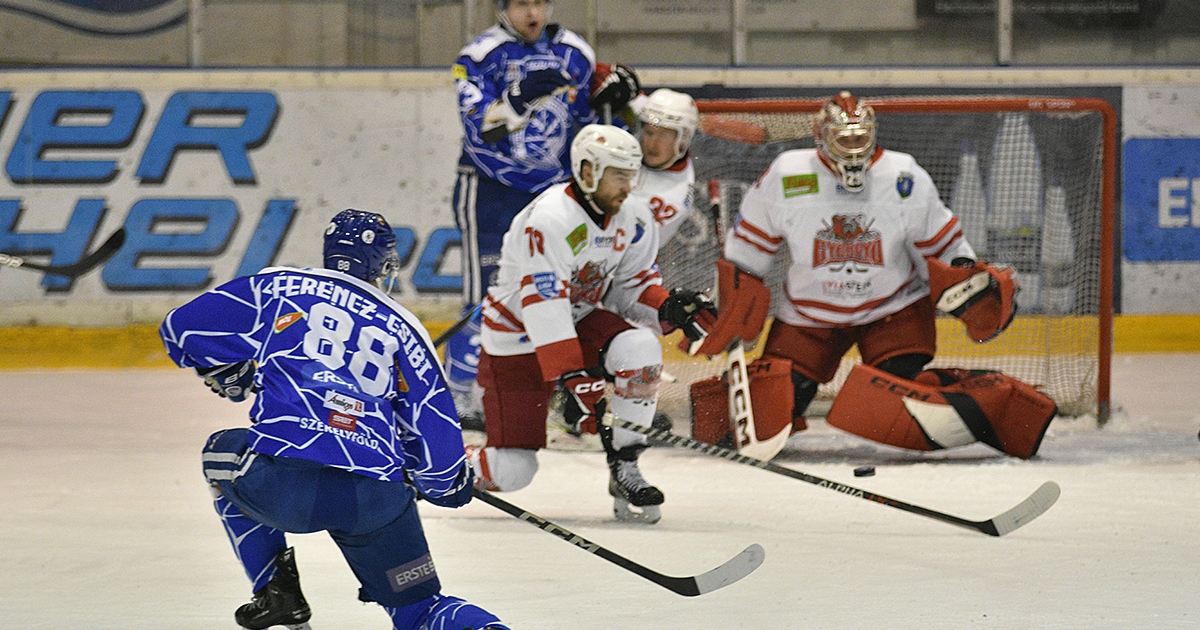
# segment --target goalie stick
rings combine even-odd
[[[973,521],[895,499],[764,461],[744,456],[736,452],[665,431],[628,422],[608,413],[602,421],[610,425],[639,433],[659,442],[692,450],[738,463],[752,466],[822,487],[946,523],[997,537],[1007,534],[1030,522],[1048,510],[1059,498],[1061,490],[1055,482],[1047,481],[1027,498],[1005,512],[985,521]]]
[[[765,550],[756,542],[718,567],[696,576],[676,577],[665,575],[641,565],[537,515],[531,513],[487,491],[473,488],[473,496],[519,519],[527,522],[544,531],[554,535],[583,550],[591,553],[680,595],[691,597],[711,592],[734,583],[747,576],[761,565],[765,557]]]
[[[48,274],[67,277],[72,279],[80,277],[111,258],[122,246],[126,237],[125,228],[119,228],[103,243],[95,250],[75,263],[61,266],[36,264],[19,257],[0,253],[0,266],[5,266],[40,271]]]
[[[790,426],[783,428],[775,435],[763,440],[758,439],[751,399],[749,379],[743,341],[738,337],[730,345],[725,354],[728,392],[728,407],[730,423],[739,453],[755,459],[770,460],[783,449],[790,434]],[[710,179],[707,184],[710,201],[710,212],[718,243],[723,255],[725,235],[724,230],[726,211],[720,189],[720,182],[716,179]],[[705,339],[701,338],[689,346],[689,354],[695,355]]]

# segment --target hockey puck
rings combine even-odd
[[[853,474],[857,477],[867,477],[875,475],[875,468],[872,466],[861,466],[854,469]]]

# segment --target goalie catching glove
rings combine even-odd
[[[597,367],[590,370],[584,369],[571,371],[560,376],[558,386],[566,393],[563,411],[563,418],[567,425],[576,432],[580,431],[584,422],[588,420],[595,421],[604,414],[606,407],[604,397],[606,390],[606,380],[601,376],[596,376],[601,370]]]
[[[706,293],[676,288],[659,307],[658,314],[660,322],[683,331],[687,339],[693,342],[703,340],[716,323],[718,314],[716,307]]]
[[[197,374],[203,378],[205,383],[216,394],[233,402],[243,402],[249,395],[257,390],[253,380],[257,369],[254,360],[246,360],[236,363],[205,368],[195,367]]]
[[[977,342],[986,342],[997,336],[1009,326],[1017,311],[1016,294],[1020,289],[1011,267],[962,258],[957,258],[949,265],[934,257],[926,257],[929,272],[930,294],[938,309],[958,318],[966,325],[969,336]]]

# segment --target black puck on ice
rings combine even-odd
[[[867,477],[875,475],[875,468],[872,466],[861,466],[854,469],[853,474],[857,477]]]

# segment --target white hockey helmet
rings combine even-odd
[[[674,157],[671,162],[678,162],[687,152],[692,138],[699,122],[699,113],[693,98],[689,95],[661,87],[650,94],[639,113],[639,120],[643,123],[674,130],[677,135]]]
[[[826,102],[814,122],[814,137],[816,148],[838,175],[843,187],[852,192],[858,192],[863,188],[865,181],[864,175],[876,151],[876,122],[874,110],[848,91],[842,91]]]
[[[606,169],[612,167],[630,170],[636,172],[641,168],[642,152],[639,142],[628,132],[612,125],[590,124],[579,130],[572,143],[570,153],[574,179],[585,193],[594,193]],[[582,165],[585,161],[592,164],[593,178],[590,187],[582,178]]]

